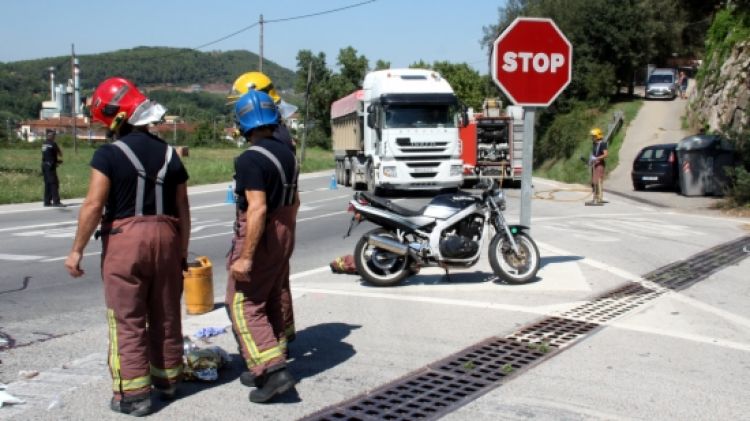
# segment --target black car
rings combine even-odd
[[[667,188],[675,189],[679,189],[679,175],[676,150],[677,144],[675,143],[653,145],[643,148],[634,159],[631,175],[634,190],[641,191],[648,185],[660,185]]]

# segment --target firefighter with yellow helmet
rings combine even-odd
[[[255,90],[263,92],[269,95],[273,100],[278,108],[281,119],[281,123],[274,134],[274,137],[283,142],[289,142],[293,147],[297,145],[285,123],[287,119],[293,115],[296,111],[297,107],[282,100],[273,84],[272,80],[262,72],[252,71],[240,75],[234,82],[230,92],[227,97],[228,105],[233,105],[243,95],[251,90]]]
[[[603,195],[603,179],[605,175],[605,165],[608,154],[608,147],[607,142],[603,140],[603,131],[599,128],[593,128],[589,133],[593,143],[591,155],[589,159],[589,165],[591,168],[591,180],[593,192],[593,199],[585,203],[588,206],[600,206],[604,204]]]
[[[244,95],[248,92],[254,90],[266,93],[274,102],[277,108],[280,119],[274,127],[272,137],[280,141],[296,153],[296,143],[292,137],[285,123],[286,119],[296,112],[297,107],[282,100],[275,88],[271,79],[262,72],[252,71],[241,75],[235,80],[227,97],[228,105],[233,105]],[[289,281],[289,262],[287,258],[283,264],[284,280],[281,293],[281,308],[284,321],[284,329],[287,342],[293,341],[296,336],[292,298]],[[289,227],[293,238],[296,230],[296,216],[300,203],[298,199],[296,203],[280,216],[284,224]],[[240,378],[241,382],[247,386],[258,385],[251,372],[245,372]]]

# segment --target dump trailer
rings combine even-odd
[[[463,167],[460,154],[459,125],[461,119],[461,108],[452,89],[446,80],[437,72],[423,69],[387,69],[368,73],[364,78],[363,89],[354,92],[334,102],[331,106],[332,143],[336,162],[336,181],[341,184],[377,193],[387,190],[430,190],[459,188],[463,181],[462,173]]]
[[[474,115],[467,125],[460,130],[463,163],[464,187],[471,187],[476,184],[480,177],[491,177],[501,182],[504,187],[520,187],[522,171],[523,131],[523,107],[509,106],[503,111],[499,99],[489,98],[483,102],[482,112]]]

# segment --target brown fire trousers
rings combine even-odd
[[[294,246],[294,229],[297,209],[297,205],[279,207],[267,216],[265,228],[252,259],[252,266],[248,282],[236,281],[231,274],[230,268],[232,263],[239,258],[246,235],[246,212],[239,213],[237,220],[237,229],[227,264],[228,274],[226,301],[234,332],[249,370],[256,376],[260,376],[270,369],[286,364],[287,329],[294,330],[291,297],[288,286],[289,278],[289,262]],[[285,317],[292,317],[292,325],[285,324]]]
[[[183,368],[183,347],[180,303],[183,281],[179,247],[180,239],[177,218],[163,215],[136,216],[102,224],[102,272],[109,329],[109,365],[113,382],[113,390],[116,398],[141,395],[150,392],[151,386],[166,388],[180,380]]]
[[[603,202],[603,181],[605,173],[605,163],[602,161],[593,165],[592,170],[592,179],[593,197],[594,201],[599,202]]]

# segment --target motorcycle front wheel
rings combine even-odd
[[[409,269],[409,257],[396,254],[373,246],[368,243],[367,239],[369,235],[377,235],[396,239],[395,234],[390,231],[383,229],[375,229],[362,236],[355,247],[354,256],[355,265],[359,274],[367,282],[378,287],[394,286],[400,283],[413,272]]]
[[[492,269],[496,276],[509,283],[518,284],[526,283],[534,279],[540,266],[540,258],[539,251],[535,243],[530,236],[522,232],[520,232],[514,235],[514,239],[518,246],[519,251],[518,255],[515,254],[510,244],[506,239],[503,233],[497,233],[491,241],[489,249],[489,258]]]

